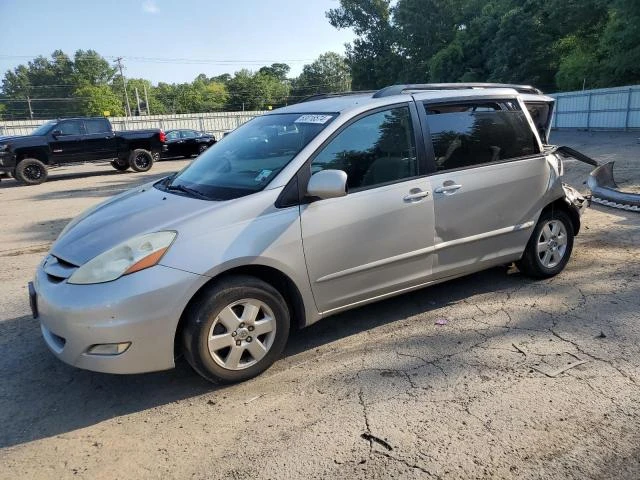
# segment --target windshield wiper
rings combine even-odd
[[[198,197],[202,199],[211,200],[211,198],[203,193],[195,189],[179,184],[177,185],[170,184],[165,187],[169,191],[180,191],[184,193]]]

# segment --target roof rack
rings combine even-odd
[[[511,84],[489,83],[435,83],[431,84],[405,84],[389,86],[375,92],[372,98],[379,98],[401,94],[408,90],[448,90],[471,89],[500,88],[509,88],[514,89],[520,93],[537,94],[542,94],[542,91],[532,86]]]
[[[364,94],[369,94],[376,93],[376,90],[366,90],[364,91],[356,91],[338,92],[322,93],[314,94],[303,99],[298,103],[300,103],[327,98],[331,98],[345,96]]]

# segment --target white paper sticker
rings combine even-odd
[[[270,176],[272,172],[272,170],[265,169],[261,171],[260,171],[258,175],[255,177],[254,181],[256,182],[260,182],[264,180]]]
[[[303,123],[320,124],[324,124],[333,117],[330,115],[308,114],[304,114],[297,119],[293,123]]]

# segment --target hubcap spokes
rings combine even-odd
[[[145,168],[148,164],[149,163],[148,158],[144,155],[140,154],[142,155],[138,155],[135,160],[139,168]]]
[[[540,233],[537,245],[537,254],[543,266],[547,268],[554,268],[561,262],[565,255],[567,244],[567,232],[563,223],[557,220],[550,220],[545,224]]]
[[[208,339],[208,349],[213,360],[222,367],[229,370],[241,370],[254,365],[264,357],[271,347],[275,338],[276,328],[275,316],[270,308],[262,301],[255,299],[244,299],[228,305],[220,311],[210,329]]]
[[[42,175],[41,169],[35,166],[31,165],[25,168],[25,175],[30,179],[35,180],[39,179]]]

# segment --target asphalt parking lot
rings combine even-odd
[[[568,268],[556,278],[536,282],[521,276],[516,269],[497,268],[335,316],[292,335],[284,357],[259,378],[235,386],[213,387],[191,371],[183,360],[174,371],[132,376],[115,376],[78,370],[60,363],[48,351],[29,312],[26,285],[53,240],[73,216],[111,195],[184,167],[186,161],[162,161],[146,174],[120,173],[106,165],[85,165],[53,170],[47,183],[26,188],[9,179],[0,181],[0,285],[0,478],[7,478],[364,478],[640,478],[640,214],[597,206],[586,211]],[[616,160],[616,178],[626,190],[640,189],[640,146],[637,133],[555,133],[551,141],[575,147],[603,161]],[[583,191],[589,167],[572,160],[565,163],[567,181]]]

